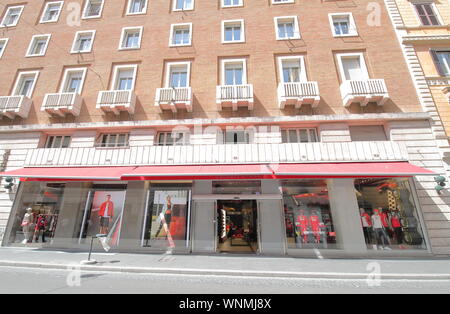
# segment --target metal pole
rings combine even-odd
[[[90,249],[89,251],[88,262],[92,261],[91,260],[91,258],[93,247],[94,236],[92,236],[91,239]]]

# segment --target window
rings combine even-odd
[[[132,65],[130,66],[116,66],[114,69],[114,78],[112,86],[112,90],[134,90],[135,80],[136,75],[137,71],[137,65]]]
[[[194,8],[194,1],[196,0],[173,0],[173,10],[176,11],[193,10]]]
[[[333,36],[336,37],[357,36],[358,35],[355,22],[351,13],[338,13],[334,14],[329,14],[329,19],[332,31]]]
[[[351,53],[347,54],[337,54],[337,55],[342,81],[351,80],[365,80],[369,79],[369,77],[363,54],[361,53]]]
[[[26,54],[27,57],[44,56],[46,52],[51,35],[49,34],[47,35],[37,35],[33,36]]]
[[[222,21],[222,43],[234,43],[245,42],[244,20],[231,20],[227,21]]]
[[[192,23],[187,23],[185,24],[172,24],[171,27],[170,41],[169,46],[187,46],[191,45],[192,35]]]
[[[287,243],[288,248],[296,249],[310,249],[314,248],[327,249],[337,249],[336,232],[333,221],[332,212],[328,191],[327,181],[319,179],[303,179],[301,180],[287,180],[281,182],[283,194],[284,211]]]
[[[157,144],[161,146],[171,146],[184,145],[188,145],[189,143],[189,134],[186,132],[179,132],[173,131],[175,132],[162,132],[158,133],[158,142]]]
[[[139,49],[141,44],[141,39],[142,35],[143,27],[131,27],[127,28],[123,28],[119,47],[120,50],[133,49]]]
[[[280,4],[293,3],[296,1],[294,0],[272,0],[272,4]]]
[[[6,50],[7,42],[8,44],[9,39],[5,38],[1,39],[0,40],[0,57],[1,59],[3,55],[5,50]]]
[[[440,24],[437,14],[435,12],[434,4],[432,3],[416,3],[414,4],[413,4],[416,10],[416,12],[423,26],[441,25]]]
[[[64,1],[58,1],[56,2],[47,2],[44,9],[43,14],[41,18],[40,23],[44,23],[57,22],[59,18],[63,5]]]
[[[39,73],[40,72],[35,71],[33,72],[23,72],[19,73],[16,83],[13,89],[13,95],[16,96],[22,95],[31,98],[34,89]]]
[[[289,57],[279,57],[278,62],[280,73],[280,81],[284,83],[292,83],[305,82],[307,81],[304,60],[304,56],[291,56]]]
[[[375,125],[371,126],[350,126],[349,128],[352,142],[353,141],[387,141],[387,138],[385,130],[383,126],[381,125]]]
[[[190,62],[175,62],[173,63],[168,63],[166,70],[166,79],[165,86],[174,88],[183,87],[190,87]]]
[[[316,129],[314,128],[303,128],[301,129],[285,129],[281,131],[282,138],[282,142],[285,143],[305,143],[318,142],[318,138]]]
[[[411,187],[409,178],[365,178],[355,180],[355,191],[358,202],[361,220],[361,224],[365,238],[367,248],[373,250],[426,250],[426,244],[420,219]]]
[[[127,133],[120,133],[118,134],[102,134],[101,136],[101,140],[99,144],[99,147],[107,147],[111,148],[124,147],[128,147],[129,145],[129,134]]]
[[[62,83],[60,92],[63,93],[76,93],[81,94],[87,70],[86,68],[75,68],[73,69],[66,69],[64,75],[63,81]]]
[[[24,6],[14,6],[12,7],[8,7],[4,16],[1,23],[0,27],[12,27],[17,25],[24,8]]]
[[[243,130],[226,130],[223,134],[223,143],[226,144],[250,144],[252,139],[251,132],[250,132]]]
[[[279,40],[300,39],[301,38],[299,28],[298,19],[295,15],[290,17],[277,17],[273,20],[275,20],[276,34],[276,39]]]
[[[232,7],[236,7],[243,6],[243,0],[221,0],[222,2],[222,6],[223,8]]]
[[[96,18],[97,18],[101,17],[104,1],[102,0],[87,0],[85,6],[83,13],[83,19]]]
[[[45,148],[68,148],[70,144],[71,140],[71,136],[48,136],[47,139],[45,146]]]
[[[440,76],[450,76],[450,49],[448,50],[431,50],[431,53],[437,69]],[[0,55],[1,57],[1,52]]]
[[[246,69],[246,59],[230,59],[228,60],[222,60],[222,85],[242,85],[247,84]]]
[[[127,15],[134,15],[141,14],[145,14],[147,10],[147,0],[129,0],[128,2]]]
[[[95,30],[90,30],[92,31],[81,31],[76,33],[74,39],[74,41],[72,47],[71,53],[88,53],[92,51],[93,45],[94,40],[96,32]]]

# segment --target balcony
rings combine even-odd
[[[111,112],[117,115],[124,111],[133,114],[135,110],[136,95],[135,95],[134,91],[128,90],[110,90],[108,91],[100,91],[98,96],[96,108],[101,109],[105,112]]]
[[[188,111],[188,112],[192,112],[192,91],[191,87],[180,87],[176,88],[158,88],[156,92],[155,105],[162,110],[169,110],[175,113],[180,109],[184,109]]]
[[[25,96],[0,96],[0,116],[5,116],[11,119],[13,119],[18,116],[22,118],[27,118],[31,107],[32,101],[31,99]]]
[[[225,145],[197,145],[175,146],[143,146],[117,149],[88,147],[72,148],[48,148],[29,149],[26,154],[25,167],[50,167],[65,166],[69,167],[84,166],[128,166],[151,165],[240,164],[283,163],[351,162],[357,162],[408,161],[408,153],[405,144],[388,141],[378,142],[352,142],[330,143],[301,143],[279,144],[247,144]]]
[[[216,101],[219,112],[225,108],[232,108],[233,111],[237,111],[239,107],[246,107],[250,110],[253,110],[254,103],[253,84],[248,84],[244,85],[229,85],[217,86],[217,92]]]
[[[380,106],[384,105],[385,102],[389,99],[389,95],[386,87],[384,79],[371,79],[367,80],[351,80],[343,82],[340,87],[342,97],[345,108],[349,106],[353,103],[360,103],[361,106],[366,106],[370,102],[376,102]]]
[[[278,97],[280,109],[284,109],[286,105],[294,105],[298,109],[304,104],[312,105],[312,107],[317,107],[319,103],[320,99],[318,84],[317,82],[297,82],[295,83],[280,83],[278,89]]]
[[[82,97],[77,93],[55,93],[53,94],[47,94],[45,95],[41,110],[45,111],[51,115],[57,116],[64,117],[68,114],[70,114],[77,117],[80,113],[82,101]]]

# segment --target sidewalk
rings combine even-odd
[[[140,273],[157,273],[199,275],[215,275],[238,276],[302,278],[349,279],[367,279],[368,275],[379,265],[382,279],[450,280],[450,260],[430,260],[407,259],[389,260],[337,259],[309,259],[285,257],[272,257],[232,255],[186,255],[102,253],[94,253],[92,258],[99,262],[95,265],[81,265],[80,261],[87,259],[87,253],[55,251],[49,251],[34,249],[0,248],[0,266],[57,269],[67,269],[75,265],[79,265],[83,271],[94,271]]]

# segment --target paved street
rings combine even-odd
[[[58,270],[48,270],[25,268],[0,267],[0,293],[55,293],[59,294],[96,293],[100,291],[107,293],[189,293],[197,294],[210,293],[225,294],[248,293],[399,293],[450,293],[450,280],[429,280],[423,281],[411,280],[382,280],[379,287],[368,287],[366,280],[356,280],[342,279],[338,280],[322,279],[298,279],[213,276],[162,274],[138,274],[95,272],[81,272],[81,285],[77,286],[77,272]]]

